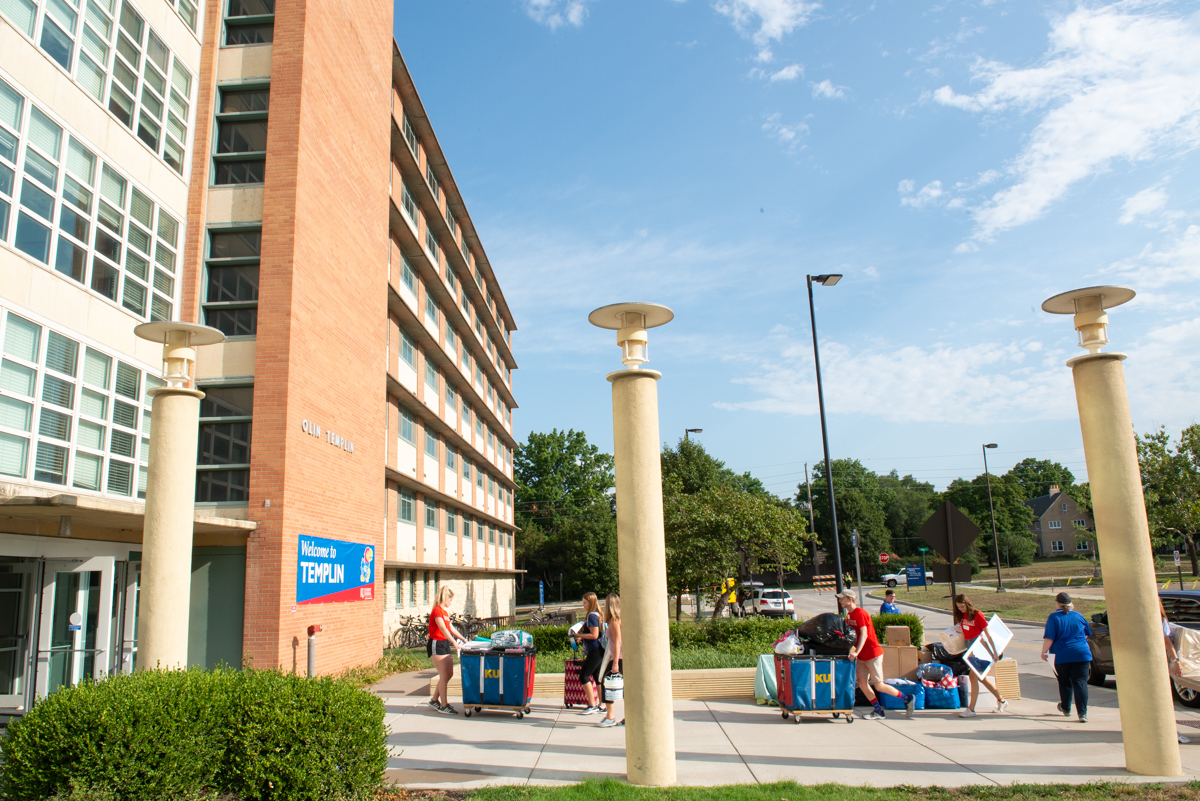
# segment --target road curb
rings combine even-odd
[[[952,614],[947,610],[938,608],[912,602],[897,598],[897,602],[928,611],[946,614]],[[1018,619],[1006,618],[1002,618],[1005,623],[1012,623],[1036,626],[1040,626],[1044,625],[1044,621],[1030,621]],[[883,600],[883,596],[878,596],[873,593],[876,591],[869,591],[867,596],[877,600]]]

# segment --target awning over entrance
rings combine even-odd
[[[85,496],[59,494],[47,496],[18,495],[0,500],[0,531],[41,536],[56,536],[140,542],[144,525],[144,505],[140,503]],[[197,510],[194,519],[194,532],[198,544],[244,544],[249,534],[257,528],[257,523],[249,520],[212,516]]]

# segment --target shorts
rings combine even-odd
[[[600,681],[600,670],[604,654],[604,649],[597,647],[586,654],[581,666],[579,676],[580,682],[589,681],[595,685],[598,685]]]
[[[439,640],[427,639],[427,656],[431,657],[436,655],[447,656],[452,655],[455,649],[450,641],[445,639]]]
[[[865,677],[870,684],[882,684],[884,680],[882,667],[883,663],[883,656],[881,655],[872,659],[858,659],[856,665],[856,678],[860,681]]]

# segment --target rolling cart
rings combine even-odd
[[[856,677],[856,661],[848,656],[836,655],[787,655],[775,654],[777,698],[783,720],[792,717],[795,723],[800,723],[803,715],[829,716],[835,719],[841,715],[849,724],[854,722],[853,708]]]
[[[532,710],[530,706],[536,670],[536,653],[530,649],[515,653],[493,651],[478,653],[463,652],[460,658],[462,681],[464,716],[468,717],[485,709],[506,710],[515,712],[517,718],[521,719]]]

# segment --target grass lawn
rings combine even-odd
[[[1093,563],[1090,559],[1071,557],[1036,558],[1032,565],[1008,568],[1002,566],[1001,573],[1003,578],[1039,577],[1062,576],[1091,576],[1093,572]],[[994,576],[995,568],[988,568],[984,566],[984,574]]]
[[[991,590],[970,592],[968,597],[978,609],[986,614],[997,613],[1003,619],[1042,621],[1056,608],[1053,593],[1039,594],[1013,592],[998,594]],[[948,585],[934,585],[928,592],[915,589],[909,594],[898,592],[899,601],[910,600],[915,603],[942,609],[949,613],[951,609]],[[1090,621],[1092,614],[1105,611],[1105,601],[1098,599],[1075,597],[1075,609]],[[872,592],[872,596],[882,599],[884,590],[877,589]]]
[[[656,788],[635,787],[615,780],[606,780],[554,787],[517,786],[509,787],[489,787],[471,791],[425,791],[397,789],[381,792],[378,801],[397,801],[413,799],[480,801],[903,801],[919,799],[931,801],[1023,801],[1035,799],[1067,799],[1083,801],[1093,799],[1144,799],[1148,801],[1191,801],[1200,799],[1200,784],[1168,785],[1133,785],[1125,784],[980,786],[948,789],[935,787],[864,788],[833,784],[806,786],[788,782],[770,784]]]

